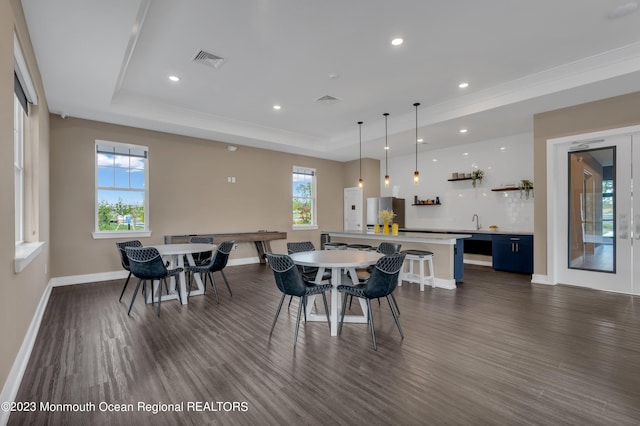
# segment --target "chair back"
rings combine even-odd
[[[167,270],[163,261],[157,249],[153,247],[126,247],[125,249],[129,262],[130,270],[134,276],[143,279],[160,279],[167,276]]]
[[[364,296],[371,299],[374,298],[384,297],[392,293],[397,286],[398,276],[403,264],[406,255],[402,253],[387,255],[378,260],[366,284],[364,291]]]
[[[216,253],[213,259],[209,265],[209,270],[212,272],[220,271],[226,267],[228,261],[229,255],[233,248],[236,241],[232,240],[230,241],[226,241],[220,244],[217,249]]]
[[[208,263],[213,255],[212,251],[206,251],[199,253],[194,253],[193,255],[194,261],[196,265],[200,265]],[[191,236],[188,243],[192,243],[196,244],[199,243],[209,244],[213,244],[214,238],[209,236]]]
[[[299,270],[289,255],[266,253],[267,260],[273,272],[277,287],[282,292],[287,295],[298,296],[305,296],[306,286]]]
[[[142,243],[138,240],[130,240],[128,241],[116,242],[116,246],[117,246],[120,257],[122,267],[126,270],[130,272],[129,261],[124,247],[142,247]]]
[[[310,251],[315,251],[315,248],[312,242],[308,241],[304,241],[306,242],[288,242],[287,245],[288,254]]]
[[[381,242],[377,248],[377,252],[387,255],[395,254],[396,253],[400,252],[401,246],[401,244],[385,242]]]

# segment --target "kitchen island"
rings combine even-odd
[[[328,232],[330,242],[342,242],[350,244],[366,244],[375,246],[384,241],[402,244],[401,250],[414,249],[430,251],[434,253],[434,267],[436,288],[456,289],[456,283],[462,280],[464,274],[463,263],[464,239],[471,238],[471,234],[426,233],[401,232],[397,235],[387,234],[376,234],[372,232],[344,231]]]

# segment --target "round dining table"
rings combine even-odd
[[[186,257],[189,265],[194,266],[195,264],[193,254],[205,252],[214,252],[218,246],[214,244],[200,243],[183,243],[181,244],[167,244],[153,245],[152,247],[156,248],[164,260],[169,262],[168,269],[179,268],[184,268],[184,258]],[[172,278],[168,294],[163,295],[160,300],[164,301],[167,300],[178,299],[178,292],[180,292],[180,298],[183,305],[188,303],[186,278],[184,270],[178,274],[178,283]],[[200,274],[193,274],[198,289],[193,289],[190,294],[192,296],[204,294],[204,286]],[[156,289],[153,293],[156,300],[158,299],[156,295],[158,283],[154,282],[153,288]],[[147,298],[147,303],[151,303],[151,294]]]
[[[312,251],[293,253],[290,256],[296,265],[318,267],[315,282],[320,283],[326,268],[331,268],[331,281],[332,287],[331,291],[330,306],[331,336],[337,336],[338,322],[341,312],[341,295],[337,289],[342,280],[343,271],[346,269],[353,285],[358,284],[358,278],[356,272],[356,268],[365,268],[376,263],[384,254],[373,251],[345,250],[318,250]],[[363,315],[345,315],[344,322],[349,323],[367,323],[367,306],[364,300],[359,299]],[[307,321],[326,321],[326,315],[314,313],[311,309],[307,309]],[[308,297],[307,305],[313,308],[315,295]]]

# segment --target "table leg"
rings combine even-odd
[[[340,312],[341,304],[340,302],[341,296],[337,288],[341,282],[342,268],[332,268],[332,278],[331,301],[330,311],[331,331],[331,336],[337,336],[338,332],[338,320]]]

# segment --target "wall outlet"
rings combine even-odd
[[[234,250],[234,251],[238,249],[238,245],[236,244],[234,244],[232,250]]]

